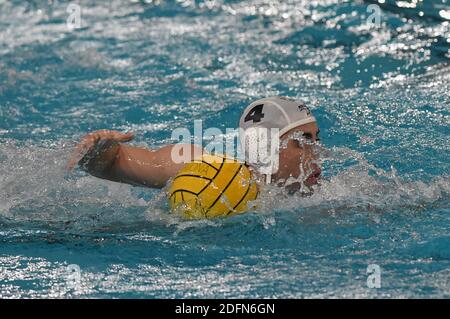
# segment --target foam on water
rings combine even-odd
[[[166,200],[165,191],[147,190],[117,183],[105,181],[87,176],[81,172],[74,174],[65,171],[65,165],[72,149],[71,144],[66,142],[43,145],[38,147],[25,143],[18,144],[13,141],[7,141],[2,146],[0,157],[2,158],[0,188],[2,188],[0,217],[5,226],[9,224],[13,226],[35,224],[45,227],[52,226],[57,229],[74,230],[81,232],[93,232],[105,229],[118,231],[122,227],[128,231],[133,230],[133,224],[139,230],[141,221],[151,222],[158,219],[169,225],[174,223],[182,229],[191,225],[215,225],[215,222],[205,221],[188,222],[177,216],[169,215]],[[447,175],[432,178],[429,182],[410,180],[398,176],[394,167],[387,171],[370,164],[363,154],[344,147],[328,149],[322,148],[320,152],[320,161],[326,175],[318,186],[314,186],[314,195],[306,197],[300,194],[289,195],[281,188],[274,186],[262,186],[261,194],[256,202],[258,209],[254,212],[269,217],[279,211],[290,211],[301,219],[303,214],[311,215],[324,213],[333,215],[354,209],[376,213],[386,213],[410,208],[414,210],[425,210],[431,205],[438,207],[446,205],[450,188]],[[326,167],[328,162],[333,164],[332,174],[327,174]],[[349,161],[355,162],[349,166],[344,164]]]

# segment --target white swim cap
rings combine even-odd
[[[254,155],[255,151],[259,153],[258,149],[254,147],[253,152],[249,150],[249,146],[269,142],[271,150],[276,143],[276,150],[278,150],[279,138],[288,131],[296,127],[317,121],[303,102],[298,101],[284,97],[275,96],[258,100],[250,104],[244,111],[240,119],[239,125],[240,129],[240,137],[241,146],[247,160],[253,154],[255,158],[261,155]],[[248,134],[256,129],[279,129],[279,134],[270,138],[264,137],[263,142],[259,136]],[[271,163],[268,163],[264,169],[264,173],[266,174],[268,179],[270,179],[270,175],[275,173],[278,168],[278,163],[277,159],[272,158]],[[277,155],[272,152],[272,156]]]
[[[240,119],[239,127],[245,131],[250,128],[260,127],[265,128],[277,128],[280,130],[279,135],[281,136],[293,128],[309,123],[316,122],[315,118],[303,102],[287,98],[285,97],[275,96],[273,97],[263,98],[252,103],[245,109]]]

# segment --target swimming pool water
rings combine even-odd
[[[449,119],[450,93],[450,9],[447,1],[384,1],[381,5],[380,25],[370,24],[368,6],[378,2],[325,0],[315,1],[92,1],[81,4],[81,27],[71,31],[67,26],[69,1],[0,1],[0,297],[5,298],[199,298],[282,297],[286,298],[343,297],[372,298],[450,297]],[[158,147],[171,142],[171,131],[178,127],[192,127],[194,118],[204,120],[203,127],[236,128],[241,111],[252,101],[270,95],[284,95],[305,100],[320,122],[324,179],[313,196],[306,198],[270,189],[264,193],[259,210],[227,219],[185,221],[168,213],[164,192],[100,180],[79,171],[69,175],[63,168],[76,141],[86,132],[106,128],[136,132],[135,146]],[[367,267],[372,264],[380,266],[380,289],[367,287]],[[80,276],[76,286],[70,285],[70,264],[80,268]]]

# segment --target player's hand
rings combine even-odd
[[[69,171],[75,168],[78,164],[80,160],[96,146],[99,142],[104,141],[118,142],[119,143],[132,141],[134,137],[134,133],[129,132],[125,134],[117,131],[107,130],[101,130],[90,133],[83,137],[79,144],[76,147],[68,163],[67,168]]]

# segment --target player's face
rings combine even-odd
[[[302,179],[304,185],[309,187],[318,183],[318,180],[322,170],[316,162],[317,160],[315,149],[315,145],[319,140],[318,135],[320,131],[317,125],[317,123],[313,122],[295,128],[284,134],[280,139],[281,143],[280,147],[279,166],[279,170],[274,176],[277,181],[281,182],[286,181],[290,176],[298,180],[300,176],[304,176],[303,181]],[[297,183],[299,187],[300,180]]]

